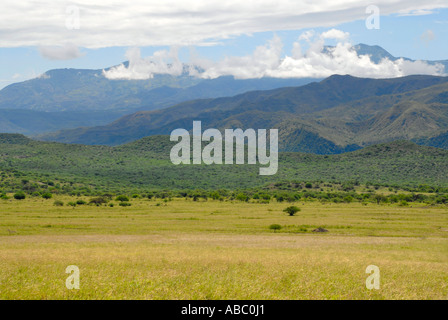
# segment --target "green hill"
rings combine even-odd
[[[36,188],[51,182],[65,192],[88,189],[115,192],[124,190],[175,189],[214,189],[227,188],[232,189],[260,187],[272,183],[291,181],[353,182],[405,186],[416,186],[423,184],[438,186],[448,186],[448,151],[436,148],[419,146],[410,142],[395,142],[373,146],[360,150],[338,155],[320,155],[300,153],[280,153],[278,174],[271,176],[259,176],[258,165],[173,165],[169,159],[169,152],[174,143],[169,141],[168,136],[154,136],[116,147],[102,146],[92,146],[34,141],[20,135],[0,134],[0,165],[1,177],[0,190],[23,187],[20,181],[25,180],[28,186],[34,183]]]

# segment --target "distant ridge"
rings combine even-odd
[[[266,91],[254,91],[228,98],[208,99],[188,101],[166,109],[154,111],[143,111],[127,115],[108,125],[91,128],[82,128],[62,131],[41,136],[42,140],[71,143],[117,145],[152,135],[167,135],[176,128],[191,129],[193,120],[201,120],[204,128],[279,128],[280,150],[327,154],[341,153],[358,149],[368,145],[397,140],[408,140],[427,139],[435,137],[448,130],[448,103],[443,96],[448,90],[448,77],[412,76],[390,79],[369,79],[335,75],[320,82],[298,87],[289,87]]]

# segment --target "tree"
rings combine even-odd
[[[282,211],[288,213],[290,217],[291,216],[293,216],[298,212],[302,210],[298,207],[296,206],[291,206],[286,208]]]

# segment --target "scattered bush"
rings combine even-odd
[[[281,228],[281,225],[277,224],[273,224],[269,226],[269,229],[274,230],[275,233],[277,230],[281,230],[282,226]]]
[[[17,200],[22,200],[26,198],[26,196],[24,192],[19,192],[15,193],[13,197]]]
[[[48,192],[44,192],[46,193],[42,194],[42,198],[47,199],[51,199],[53,197],[52,193]]]
[[[236,200],[243,201],[243,202],[247,202],[249,199],[249,198],[246,194],[242,193],[240,193],[236,196]]]
[[[64,206],[64,202],[60,200],[56,200],[55,202],[54,200],[54,206]]]
[[[94,204],[98,206],[102,204],[104,204],[108,203],[108,202],[107,198],[103,197],[98,197],[90,199],[89,204]]]
[[[122,202],[126,202],[130,200],[129,199],[127,196],[123,195],[118,195],[120,196],[117,196],[115,200],[118,201]]]
[[[120,202],[119,205],[123,207],[131,206],[131,203],[127,202]]]
[[[288,213],[289,216],[293,216],[298,212],[302,210],[299,207],[295,206],[291,206],[286,208],[282,211]]]

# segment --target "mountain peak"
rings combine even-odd
[[[382,59],[386,58],[392,61],[396,60],[397,58],[390,54],[390,53],[380,46],[376,45],[369,45],[361,43],[354,46],[354,48],[358,55],[368,55],[374,63],[378,64]]]

